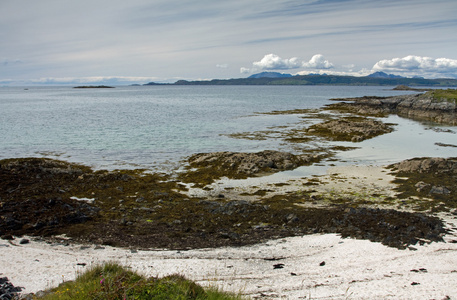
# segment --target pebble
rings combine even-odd
[[[280,269],[284,268],[285,265],[281,263],[282,264],[277,264],[273,265],[273,268],[276,269]]]
[[[27,239],[21,239],[19,243],[20,244],[22,245],[27,244],[31,241]]]

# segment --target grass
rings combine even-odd
[[[455,89],[438,89],[425,93],[427,94],[431,94],[434,99],[440,102],[447,102],[457,104],[457,90]]]
[[[161,278],[152,277],[147,278],[120,265],[116,263],[106,263],[103,265],[98,265],[91,268],[77,277],[75,281],[64,282],[57,287],[47,291],[44,296],[34,299],[51,300],[72,300],[101,299],[105,300],[150,299],[164,300],[168,299],[187,300],[239,300],[244,299],[240,296],[219,291],[215,288],[206,289],[180,275],[172,275]]]

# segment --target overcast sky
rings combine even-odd
[[[443,77],[457,78],[457,0],[223,0],[39,0],[0,0],[0,84],[98,82],[137,83],[188,80],[238,78],[265,71],[274,71],[295,74],[317,73],[363,75],[378,71],[404,76]]]

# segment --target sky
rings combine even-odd
[[[457,0],[208,0],[39,0],[0,0],[0,85],[100,83],[121,84],[156,82],[174,82],[178,80],[196,80],[240,78],[267,71],[294,74],[331,74],[364,76],[378,71],[408,77],[419,76],[429,78],[457,78]]]

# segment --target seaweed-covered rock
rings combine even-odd
[[[315,135],[324,136],[331,140],[359,142],[373,137],[387,133],[392,132],[393,128],[391,124],[386,124],[380,121],[366,118],[356,118],[344,118],[320,123],[310,126],[308,132]]]
[[[259,152],[255,153],[223,152],[196,154],[190,157],[189,161],[192,166],[205,166],[219,164],[234,171],[236,173],[249,175],[261,172],[262,171],[277,171],[293,169],[309,161],[309,157],[297,156],[290,153],[268,150]]]
[[[294,169],[300,166],[306,165],[319,160],[319,157],[314,155],[295,155],[290,153],[270,150],[266,150],[255,153],[225,152],[202,153],[196,154],[189,157],[188,161],[190,166],[193,170],[182,174],[180,179],[186,182],[190,182],[204,185],[212,183],[215,180],[225,176],[231,178],[246,178],[261,173],[270,173]]]
[[[11,239],[13,235],[33,235],[52,236],[64,234],[74,242],[99,244],[126,247],[183,249],[244,245],[257,243],[269,239],[315,233],[339,233],[344,236],[377,241],[393,247],[403,248],[412,243],[440,241],[444,226],[439,219],[424,214],[365,208],[350,208],[340,205],[325,207],[308,207],[300,205],[310,200],[308,194],[287,194],[280,197],[263,198],[253,202],[221,198],[211,200],[192,198],[178,192],[179,185],[167,177],[132,171],[94,172],[84,167],[51,160],[33,159],[0,160],[0,236]],[[222,154],[231,163],[243,165],[242,157],[248,158],[268,168],[285,168],[289,163],[296,164],[308,161],[290,154],[265,152],[251,156]],[[213,162],[209,156],[200,162],[211,166],[219,163],[217,157]],[[442,185],[433,182],[430,187]],[[91,203],[86,202],[89,196]]]
[[[423,158],[416,158],[405,160],[389,166],[393,172],[398,178],[394,181],[400,186],[396,189],[400,192],[399,197],[405,198],[413,196],[418,197],[422,197],[435,200],[436,201],[424,201],[419,205],[423,209],[434,209],[447,210],[451,208],[457,208],[457,203],[456,199],[457,191],[457,157],[451,158],[442,158],[427,157]]]
[[[457,158],[449,158],[429,157],[424,158],[416,158],[405,160],[395,164],[391,165],[391,167],[398,172],[415,173],[421,173],[444,174],[457,174]]]

